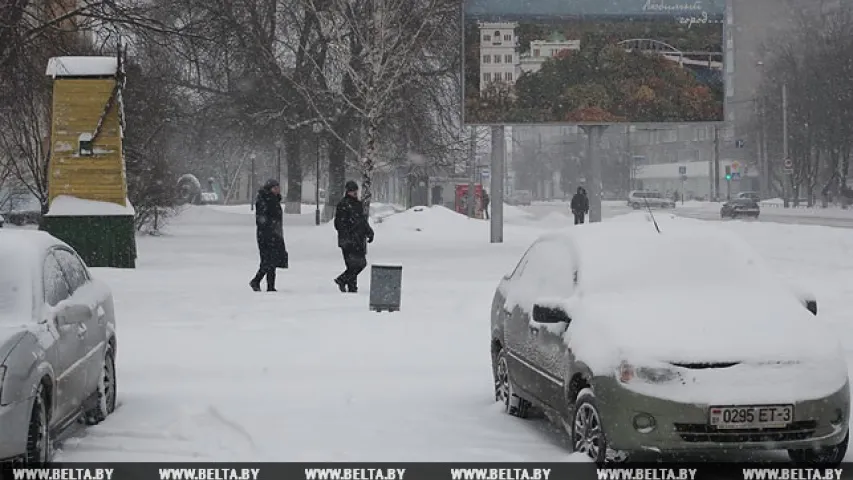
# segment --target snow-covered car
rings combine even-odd
[[[532,202],[533,197],[531,191],[527,190],[516,190],[509,196],[508,203],[512,205],[523,206],[530,206]]]
[[[720,214],[722,219],[728,218],[735,219],[741,217],[747,217],[758,218],[760,214],[760,208],[758,202],[748,197],[746,198],[738,198],[725,202],[721,207]]]
[[[535,242],[497,288],[491,311],[491,352],[496,398],[510,415],[525,417],[532,406],[541,410],[570,434],[572,447],[598,462],[626,460],[635,452],[719,451],[736,449],[787,450],[794,461],[838,464],[847,450],[850,407],[848,372],[844,354],[833,328],[818,317],[815,297],[775,277],[746,243],[719,227],[663,225],[660,235],[648,222],[613,221],[547,234]]]
[[[646,208],[647,206],[653,208],[675,208],[675,201],[662,195],[660,192],[652,191],[634,190],[636,191],[630,191],[627,204],[636,210]]]
[[[116,333],[112,292],[107,286],[93,279],[86,265],[70,246],[44,232],[27,230],[0,230],[0,458],[40,462],[48,461],[52,454],[53,439],[68,427],[79,421],[89,424],[99,423],[114,411],[116,399]]]

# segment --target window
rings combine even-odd
[[[512,39],[512,35],[510,34],[505,34],[503,38],[504,38],[505,41],[511,41]]]
[[[53,253],[60,265],[69,285],[71,294],[73,294],[81,287],[89,281],[89,276],[84,265],[75,254],[67,250],[61,249],[57,249]]]
[[[505,80],[510,82],[513,81],[513,76],[512,72],[505,72],[504,77]]]
[[[513,57],[511,54],[507,54],[504,59],[505,63],[509,63],[509,64],[513,63]]]
[[[494,63],[501,63],[501,56],[499,55],[494,55]]]
[[[59,264],[55,257],[49,255],[46,259],[43,268],[43,276],[45,300],[50,306],[55,306],[62,301],[70,297],[70,289],[66,281],[65,277]]]
[[[533,56],[535,57],[539,57],[540,55],[540,49],[534,49],[533,52]]]
[[[491,55],[484,55],[483,58],[483,63],[486,64],[491,63]]]
[[[494,33],[493,37],[496,41],[501,39],[501,32],[496,30]]]
[[[566,298],[572,296],[575,286],[574,273],[577,271],[570,246],[562,239],[540,241],[533,245],[526,255],[525,266],[517,273],[518,279],[517,287],[522,298],[533,300],[537,298]]]
[[[489,41],[491,40],[491,36],[487,34],[484,34],[483,37],[483,41]]]
[[[489,72],[487,72],[483,74],[483,78],[485,82],[490,82],[491,80],[491,73]]]

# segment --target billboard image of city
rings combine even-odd
[[[464,118],[467,125],[666,123],[722,122],[724,118],[723,43],[726,0],[509,0],[464,0]]]

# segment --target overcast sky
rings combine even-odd
[[[685,0],[465,0],[467,13],[485,15],[494,14],[571,15],[586,14],[591,15],[614,14],[669,14],[675,16],[700,16],[703,11],[713,15],[722,14],[725,10],[725,0],[699,0],[695,1]]]

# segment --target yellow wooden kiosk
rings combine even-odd
[[[123,143],[124,124],[122,98],[124,75],[121,57],[57,57],[50,59],[46,74],[54,79],[48,179],[49,208],[43,222],[43,228],[75,248],[90,267],[134,268],[136,257],[134,210],[128,199]]]

